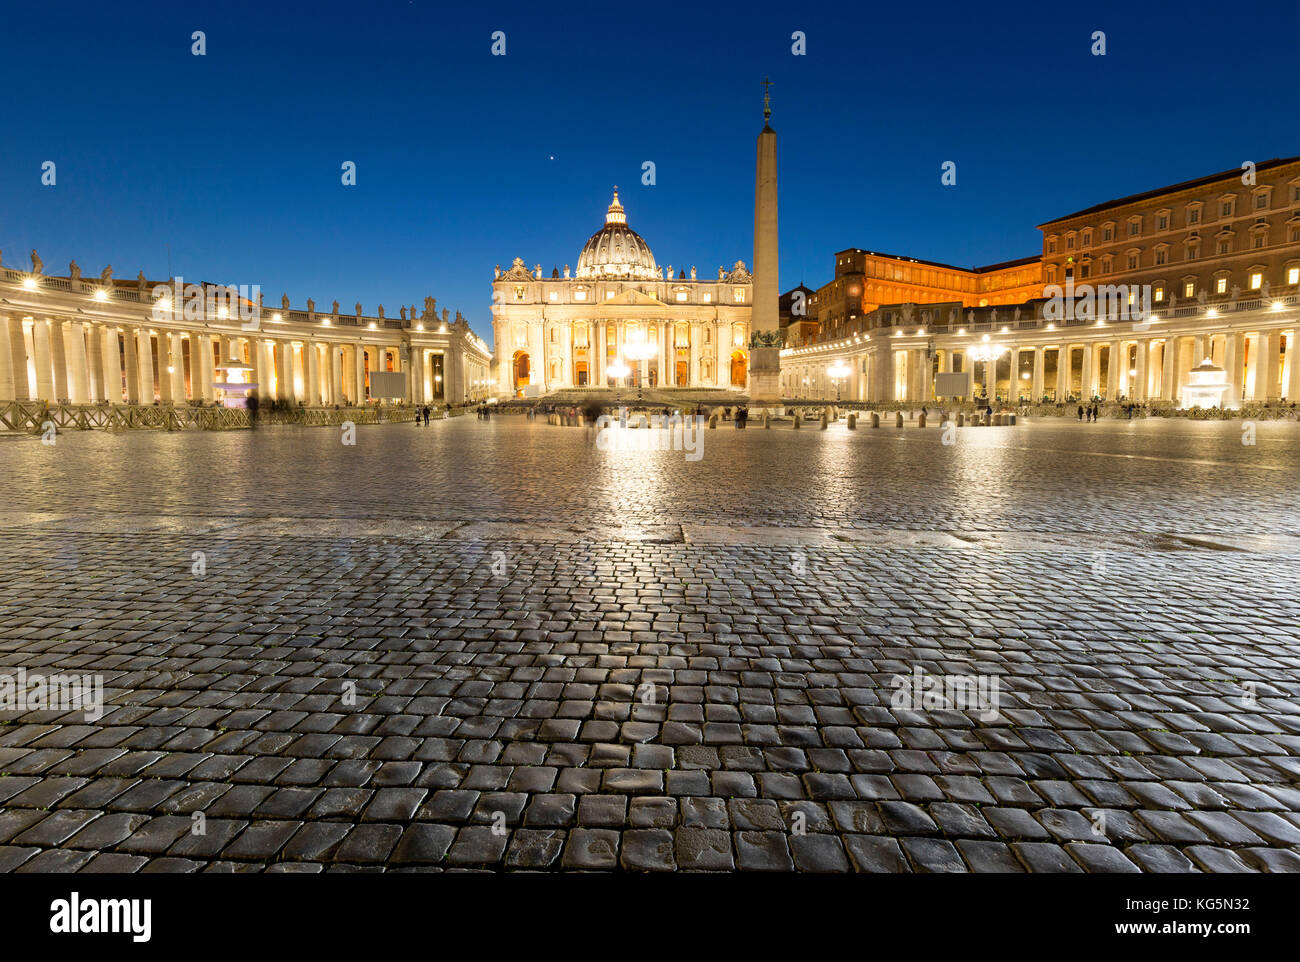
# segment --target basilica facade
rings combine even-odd
[[[672,267],[660,268],[645,240],[630,227],[616,188],[603,225],[585,242],[574,268],[554,269],[547,278],[539,265],[529,270],[522,258],[515,258],[509,270],[496,269],[493,284],[493,314],[496,390],[500,397],[538,397],[565,390],[630,387],[657,388],[713,388],[744,392],[748,387],[753,277],[742,260],[729,269],[719,267],[715,278],[699,278],[694,267],[674,273]]]

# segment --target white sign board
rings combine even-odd
[[[935,383],[935,398],[954,397],[969,397],[971,393],[971,372],[946,372],[948,373],[937,373]]]
[[[402,399],[406,397],[406,375],[402,372],[379,372],[373,371],[369,373],[370,385],[370,396],[374,398],[391,399],[389,398]]]

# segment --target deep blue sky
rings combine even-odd
[[[4,10],[0,171],[0,242],[5,264],[25,266],[32,246],[60,274],[74,256],[88,276],[111,261],[118,277],[165,278],[170,270],[193,280],[261,284],[270,304],[287,290],[293,302],[398,307],[432,294],[488,337],[491,269],[521,255],[530,267],[573,264],[585,239],[600,226],[612,184],[619,183],[631,225],[646,238],[661,265],[698,266],[704,277],[740,258],[752,265],[753,143],[762,123],[760,80],[770,74],[780,162],[781,288],[827,281],[835,250],[857,246],[966,266],[1037,253],[1039,222],[1106,199],[1277,156],[1299,154],[1294,49],[1300,15],[1287,4],[977,4],[462,4],[372,0],[366,3],[16,4]],[[940,164],[958,163],[957,187],[940,186]],[[58,186],[40,186],[41,163],[57,162]],[[490,56],[491,32],[506,31],[507,56]],[[340,164],[357,162],[358,186],[342,187]],[[206,31],[207,57],[190,55],[192,31]],[[1090,34],[1106,31],[1108,55],[1090,55]],[[791,56],[792,31],[806,33],[808,56]],[[657,164],[657,186],[639,183],[646,159]]]

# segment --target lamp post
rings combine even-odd
[[[1000,344],[990,343],[990,336],[985,334],[982,339],[982,343],[968,349],[966,353],[972,361],[981,362],[986,365],[986,378],[991,396],[996,394],[996,362],[1008,349]],[[987,367],[990,363],[994,365],[992,378],[987,376]],[[993,396],[987,400],[991,403]]]
[[[835,384],[837,393],[836,397],[837,405],[840,401],[840,385],[842,380],[850,373],[851,369],[844,365],[841,360],[837,360],[834,365],[827,369],[827,373]]]
[[[617,358],[615,362],[607,367],[606,371],[608,376],[614,377],[616,384],[616,407],[620,404],[622,381],[630,372],[630,368],[625,364],[621,358]]]
[[[625,346],[625,355],[636,364],[638,379],[638,400],[642,399],[643,387],[640,369],[640,363],[653,357],[657,352],[654,346],[646,342],[634,342]]]

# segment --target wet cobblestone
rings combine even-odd
[[[0,871],[525,870],[720,871],[1300,871],[1300,614],[1295,577],[1300,527],[1293,504],[1300,429],[1262,424],[1257,448],[1244,447],[1234,423],[1156,422],[979,429],[949,450],[934,432],[710,432],[698,465],[672,452],[602,461],[577,429],[464,419],[425,428],[362,428],[354,450],[323,429],[232,435],[65,435],[52,450],[28,439],[0,439],[9,492],[0,547],[0,673],[97,673],[106,687],[103,718],[57,709],[0,712]],[[997,677],[997,712],[895,704],[898,677]],[[995,544],[908,542],[901,534],[997,533]],[[690,540],[680,526],[709,524],[736,537]],[[843,531],[900,532],[900,541],[853,542]],[[670,536],[639,537],[629,523]]]

